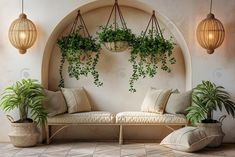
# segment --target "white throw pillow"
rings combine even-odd
[[[187,112],[185,111],[187,107],[189,107],[191,104],[192,90],[189,91],[181,93],[172,93],[169,98],[167,103],[166,106],[165,112],[167,113],[176,114],[187,114]]]
[[[73,113],[82,112],[91,111],[91,106],[86,94],[83,88],[70,89],[68,88],[62,88],[62,92],[65,98],[68,108],[68,113]]]
[[[67,106],[63,95],[61,91],[55,91],[57,92],[51,91],[44,89],[44,93],[46,97],[46,99],[43,104],[43,105],[47,111],[48,112],[48,116],[50,117],[54,116],[67,112]]]
[[[207,146],[215,137],[220,136],[218,135],[207,135],[207,133],[202,129],[195,127],[186,127],[182,128],[173,132],[166,137],[161,141],[160,145],[173,149],[186,152],[192,152],[200,150]]]
[[[165,107],[165,106],[172,91],[172,89],[162,90],[158,90],[155,88],[151,87],[147,92],[142,104],[141,109],[141,111],[146,112],[158,113],[163,114]]]

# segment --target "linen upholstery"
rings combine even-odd
[[[57,115],[62,114],[66,112],[67,112],[67,106],[63,95],[61,91],[55,91],[57,92],[51,91],[44,89],[44,93],[46,97],[46,99],[43,104],[43,105],[47,111],[48,112],[48,116],[51,117]]]
[[[182,114],[174,114],[176,115],[170,114],[160,114],[144,112],[132,111],[128,112],[121,112],[116,115],[116,123],[121,124],[160,124],[180,124],[184,125],[188,123],[187,122],[186,117]]]
[[[141,109],[141,111],[146,112],[158,113],[163,114],[165,107],[165,106],[172,91],[172,89],[161,90],[157,90],[156,88],[151,87],[147,92],[142,104]]]
[[[163,139],[160,145],[171,148],[171,149],[180,150],[178,151],[192,152],[200,150],[207,146],[214,138],[218,136],[217,134],[206,135],[208,134],[203,130],[199,128],[195,127],[185,127],[183,128],[182,128],[173,132]]]
[[[192,90],[182,93],[172,93],[170,96],[166,105],[165,111],[166,113],[177,114],[185,114],[186,116],[187,112],[184,110],[187,110],[185,109],[191,105]]]
[[[111,124],[115,123],[115,115],[109,112],[97,111],[93,111],[89,112],[86,112],[70,114],[66,114],[60,115],[53,117],[48,118],[48,123],[51,124]]]
[[[80,112],[91,111],[91,106],[86,94],[83,88],[70,89],[68,88],[61,88],[67,104],[68,108],[68,113],[75,113]]]

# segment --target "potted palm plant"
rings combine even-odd
[[[209,145],[211,147],[217,147],[221,145],[224,135],[222,131],[222,122],[225,117],[226,116],[222,116],[219,120],[219,121],[213,119],[213,111],[216,111],[218,108],[221,112],[224,107],[226,109],[225,110],[228,114],[233,116],[234,119],[235,115],[235,103],[231,100],[230,95],[229,93],[224,90],[224,87],[220,86],[218,86],[215,84],[209,81],[202,81],[202,83],[198,85],[197,86],[193,91],[192,96],[192,105],[186,109],[188,111],[187,118],[189,120],[193,123],[192,124],[196,125],[201,128],[206,130],[208,134],[219,134],[220,136],[214,139]]]
[[[11,122],[12,131],[8,134],[13,145],[19,147],[24,147],[35,146],[38,141],[39,133],[37,129],[37,124],[42,125],[47,121],[47,113],[45,109],[42,104],[45,98],[42,87],[36,80],[28,79],[23,79],[22,81],[18,81],[10,87],[6,88],[2,95],[0,102],[0,106],[4,111],[8,112],[18,108],[19,114],[19,120],[14,120],[11,116],[7,115],[8,118]]]

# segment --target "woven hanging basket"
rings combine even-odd
[[[31,47],[32,47],[36,40],[37,36],[37,32],[36,27],[31,20],[27,19],[27,16],[24,14],[20,14],[19,18],[14,21],[13,22],[10,27],[8,36],[11,43],[15,48],[19,49],[19,52],[22,54],[26,53],[27,49]]]
[[[225,32],[224,28],[222,24],[219,20],[215,18],[214,14],[211,13],[207,15],[207,18],[200,22],[197,28],[197,38],[199,43],[202,47],[206,49],[208,54],[211,54],[215,51],[213,50],[217,48],[223,43],[225,36]]]
[[[129,48],[129,45],[127,41],[117,41],[115,42],[105,42],[104,45],[106,48],[107,49],[112,52],[118,52],[116,53],[120,52],[123,52]]]
[[[120,8],[118,2],[118,0],[115,0],[115,2],[112,8],[112,10],[110,14],[107,22],[106,27],[107,28],[110,22],[111,18],[114,12],[114,23],[113,21],[114,27],[114,31],[116,31],[118,24],[117,20],[119,17],[121,24],[121,26],[125,29],[127,29],[126,23],[123,16]],[[129,43],[126,41],[115,41],[111,42],[105,42],[104,45],[106,49],[112,52],[118,52],[116,53],[123,52],[129,48]]]

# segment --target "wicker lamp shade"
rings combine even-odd
[[[206,51],[210,54],[212,54],[216,48],[217,48],[223,43],[225,35],[225,31],[223,26],[221,22],[217,19],[215,18],[214,14],[211,13],[207,15],[207,18],[200,22],[197,28],[197,37],[199,44],[204,48],[208,50]]]
[[[15,48],[19,49],[19,52],[22,54],[26,53],[27,49],[31,47],[32,47],[36,40],[37,36],[37,32],[36,27],[31,20],[27,19],[27,16],[23,13],[21,14],[20,14],[19,18],[14,21],[13,22],[10,27],[8,36],[11,43]]]

